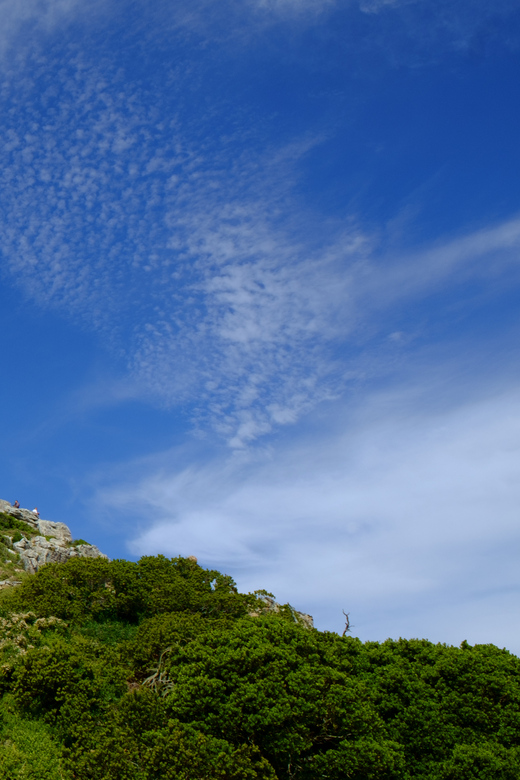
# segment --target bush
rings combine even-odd
[[[0,512],[0,531],[4,530],[9,532],[17,530],[27,534],[36,533],[36,530],[29,524],[11,516]]]
[[[14,671],[12,689],[15,700],[23,712],[33,717],[40,717],[48,723],[59,723],[64,733],[68,733],[72,725],[74,729],[78,719],[88,719],[89,715],[100,713],[109,702],[117,699],[126,691],[125,672],[119,661],[118,654],[107,648],[79,639],[72,643],[61,640],[55,642],[50,646],[30,649]]]
[[[125,696],[112,714],[112,720],[101,733],[82,728],[78,729],[79,739],[66,751],[67,763],[79,780],[190,780],[277,780],[273,769],[255,746],[249,745],[236,746],[224,740],[214,738],[178,721],[167,720],[164,708],[156,696],[148,691],[136,691]]]
[[[326,664],[319,634],[289,623],[275,616],[259,618],[245,618],[226,628],[216,627],[213,631],[197,635],[188,643],[174,645],[164,660],[164,671],[172,685],[172,692],[166,700],[172,716],[204,733],[234,744],[256,744],[274,768],[279,778],[313,776],[304,769],[312,758],[323,753],[342,740],[351,743],[370,737],[378,741],[382,750],[378,764],[387,772],[395,763],[395,747],[386,747],[385,727],[372,702],[369,691],[362,681]],[[353,747],[346,755],[354,756]]]
[[[484,742],[479,744],[463,745],[456,745],[448,761],[444,762],[435,776],[435,780],[519,780],[520,755],[517,748],[508,750],[503,747],[492,742]]]
[[[4,780],[68,780],[72,777],[63,765],[61,745],[52,737],[50,729],[40,721],[30,720],[20,717],[17,713],[11,696],[3,697],[0,712],[2,719],[0,733],[0,777]]]
[[[92,617],[99,618],[110,618],[117,615],[118,609],[117,595],[111,583],[117,568],[117,562],[111,563],[102,558],[94,559],[74,558],[62,564],[48,564],[39,569],[37,573],[24,581],[17,589],[11,601],[18,602],[20,608],[31,609],[40,616],[55,616],[65,620],[80,622]],[[122,601],[127,598],[126,593],[122,593]],[[127,563],[130,569],[135,564]]]
[[[18,588],[16,599],[20,609],[31,609],[41,616],[54,615],[63,619],[80,623],[92,618],[99,621],[116,620],[137,623],[146,617],[167,612],[192,612],[213,618],[244,615],[247,611],[250,598],[238,593],[232,579],[215,571],[204,569],[188,559],[180,558],[168,559],[162,556],[152,557],[143,557],[138,563],[120,560],[73,558],[65,563],[45,565]]]
[[[49,758],[42,768],[28,738],[4,730],[0,746],[0,777],[9,780],[64,780],[67,776],[58,756],[61,744],[69,773],[78,780],[319,780],[408,780],[513,780],[520,776],[520,659],[491,645],[450,647],[421,640],[370,642],[304,628],[296,623],[289,608],[254,617],[249,612],[261,612],[261,594],[239,595],[233,579],[183,558],[169,559],[144,557],[138,563],[75,558],[65,564],[49,564],[17,586],[0,593],[0,690],[12,704],[12,717],[42,734],[42,754]]]

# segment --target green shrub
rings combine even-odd
[[[0,530],[9,530],[7,531],[18,530],[26,533],[36,533],[34,527],[27,523],[4,513],[0,513]]]
[[[442,764],[434,780],[519,780],[520,755],[519,748],[507,749],[493,742],[483,742],[478,744],[464,745],[456,745],[449,759]]]
[[[125,646],[133,640],[138,630],[138,626],[125,621],[111,620],[99,621],[93,620],[89,620],[76,629],[83,636],[92,639],[104,645],[116,646],[121,645]]]
[[[15,700],[23,712],[32,717],[40,717],[49,723],[58,723],[64,733],[68,732],[70,724],[75,725],[78,719],[86,720],[91,714],[99,714],[108,703],[119,698],[126,691],[125,670],[120,664],[118,654],[109,648],[79,638],[71,643],[61,639],[49,645],[28,650],[22,661],[14,671],[12,689]]]
[[[117,612],[117,597],[110,583],[114,573],[114,566],[104,559],[92,559],[74,558],[62,564],[46,564],[34,575],[26,579],[16,590],[10,600],[12,604],[18,604],[18,608],[31,609],[40,616],[49,616],[53,615],[62,619],[80,622],[88,618],[101,616],[110,617]],[[129,563],[129,567],[135,566]]]
[[[204,569],[188,559],[180,558],[168,559],[162,556],[147,556],[136,563],[120,560],[74,558],[62,564],[47,564],[22,584],[17,590],[18,609],[31,609],[41,616],[53,615],[80,623],[93,618],[100,621],[115,620],[137,623],[143,618],[167,612],[186,612],[199,613],[212,619],[227,616],[234,617],[246,614],[252,597],[239,594],[232,579],[216,571]]]
[[[61,745],[53,737],[49,728],[41,721],[30,720],[22,717],[17,713],[12,697],[7,696],[2,699],[0,707],[1,722],[0,737],[0,777],[4,780],[72,780],[72,776],[65,768],[63,763]]]
[[[78,738],[65,752],[68,765],[78,780],[161,780],[255,780],[277,780],[273,769],[255,745],[236,746],[224,740],[215,738],[178,721],[167,719],[160,700],[148,691],[136,691],[126,695],[112,712],[111,724],[101,732],[94,733],[80,725],[77,731]]]
[[[520,775],[520,659],[491,645],[450,647],[419,640],[367,642],[298,626],[291,608],[272,609],[269,593],[239,594],[232,579],[185,558],[144,557],[138,562],[75,558],[64,564],[49,564],[18,586],[0,591],[0,691],[12,704],[11,715],[25,732],[0,730],[0,780],[62,780],[73,776],[78,780],[343,780],[516,780]],[[29,738],[29,729],[42,736],[42,755],[49,759],[41,765]],[[262,597],[270,612],[253,617],[248,612],[262,612]],[[66,762],[60,764],[60,745]]]

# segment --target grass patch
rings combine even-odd
[[[70,542],[67,545],[75,547],[81,545],[90,545],[90,543],[82,539],[77,539]]]

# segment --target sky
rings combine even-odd
[[[314,618],[317,629],[342,633],[348,611],[353,633],[364,641],[419,637],[450,644],[490,642],[520,655],[520,364],[518,350],[520,323],[520,0],[424,0],[106,0],[85,5],[74,0],[0,0],[0,341],[2,354],[0,496],[70,526],[74,536],[98,545],[109,557],[136,560],[143,555],[195,555],[201,565],[231,574],[242,592],[263,588]]]

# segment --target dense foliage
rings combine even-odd
[[[138,563],[75,558],[64,564],[50,564],[0,595],[0,777],[10,780],[275,780],[343,780],[516,780],[520,775],[520,659],[492,645],[451,647],[420,640],[401,640],[373,644],[304,627],[290,609],[266,612],[264,594],[239,594],[231,578],[198,566],[192,559],[144,557]]]

